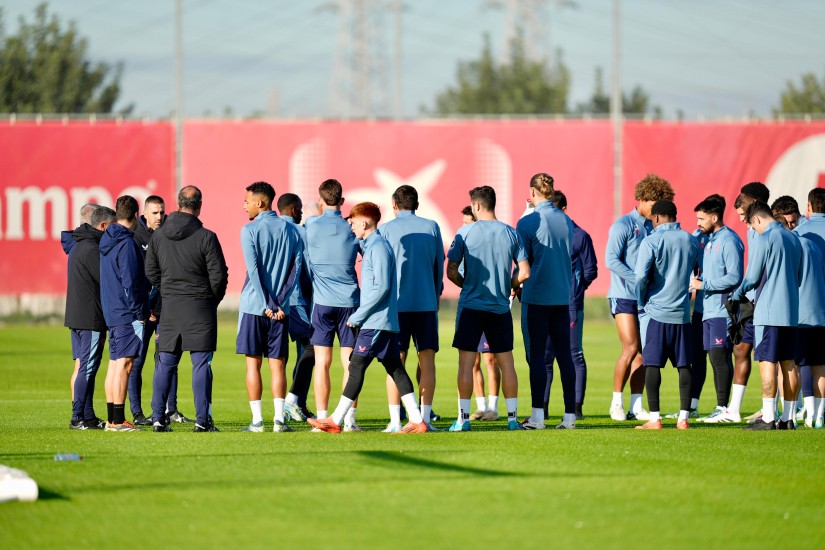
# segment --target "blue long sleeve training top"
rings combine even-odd
[[[752,240],[758,242],[757,246],[752,247],[746,273],[741,284],[733,294],[731,299],[738,300],[747,292],[759,286],[764,277],[764,284],[755,306],[753,324],[764,326],[797,326],[799,314],[799,287],[801,276],[802,246],[798,239],[778,222],[772,222],[761,235]]]
[[[509,312],[509,299],[511,288],[511,276],[513,265],[527,258],[522,242],[515,229],[497,220],[479,220],[472,224],[463,226],[459,229],[447,255],[448,259],[458,264],[464,263],[464,281],[459,300],[458,307],[500,313]]]
[[[394,219],[380,226],[377,230],[389,243],[395,255],[397,279],[398,312],[437,311],[439,298],[443,289],[444,265],[444,249],[440,229],[436,222],[415,215],[414,211],[398,210]]]
[[[573,238],[571,250],[572,274],[572,283],[569,306],[569,310],[580,311],[584,310],[584,296],[587,289],[598,276],[598,267],[597,256],[590,235],[583,229],[571,220],[573,225]]]
[[[691,233],[697,241],[699,248],[699,252],[697,260],[697,265],[694,271],[694,276],[701,278],[703,267],[703,263],[704,249],[709,239],[708,235],[705,234],[698,228]],[[701,289],[694,292],[693,309],[694,313],[698,313],[702,314],[704,310],[704,294]]]
[[[306,306],[310,304],[311,300],[311,296],[307,296],[303,289],[307,281],[311,286],[311,279],[309,275],[309,268],[306,251],[307,250],[306,233],[306,229],[302,226],[296,224],[293,217],[286,215],[280,215],[279,218],[287,222],[288,226],[298,233],[301,243],[299,254],[301,262],[301,266],[296,279],[296,283],[293,288],[288,297],[288,302],[290,306]]]
[[[679,222],[660,224],[649,236],[644,239],[639,249],[635,267],[636,293],[639,306],[653,319],[663,323],[682,324],[690,322],[690,280],[696,266],[699,248],[697,240],[688,232],[681,230]]]
[[[359,305],[359,291],[355,263],[359,248],[359,244],[346,220],[344,220],[340,211],[334,210],[325,210],[323,215],[318,217],[310,224],[306,225],[309,262],[313,285],[313,302],[320,305],[335,307],[355,307]]]
[[[240,298],[240,312],[259,316],[263,316],[266,309],[281,309],[287,316],[290,311],[288,298],[297,281],[297,274],[301,268],[301,246],[300,235],[273,211],[264,211],[241,229],[241,244],[246,270],[246,278]]]
[[[611,280],[607,298],[626,299],[636,299],[634,266],[635,267],[639,247],[644,238],[652,231],[652,223],[644,217],[634,208],[631,212],[619,218],[610,228],[605,256],[607,268],[611,271]]]
[[[799,290],[799,326],[806,327],[814,327],[825,326],[825,256],[820,249],[815,240],[807,236],[812,234],[798,235],[802,250],[802,272]]]
[[[361,242],[363,259],[361,270],[361,297],[360,306],[349,318],[348,323],[361,328],[395,332],[399,331],[398,316],[397,282],[395,256],[390,245],[378,232],[374,232]]]
[[[521,218],[518,222],[516,229],[524,247],[530,267],[530,278],[524,283],[521,299],[523,303],[541,305],[569,305],[572,285],[572,269],[571,250],[573,238],[573,225],[570,218],[549,201],[543,201],[537,204],[533,212]]]
[[[730,294],[741,284],[744,270],[744,246],[739,236],[725,225],[712,234],[704,249],[702,264],[703,296],[704,307],[703,320],[718,318],[728,318],[728,314],[724,304]]]

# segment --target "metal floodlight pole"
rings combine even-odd
[[[622,164],[623,115],[622,111],[620,29],[620,0],[613,0],[612,19],[612,63],[613,67],[611,100],[610,105],[610,113],[613,129],[613,159],[614,191],[614,217],[618,218],[622,212],[622,181],[623,177]]]
[[[175,181],[176,189],[178,192],[182,188],[184,175],[183,168],[183,91],[182,87],[183,83],[183,64],[182,25],[182,0],[176,0],[175,17],[175,67],[176,71],[175,80],[175,117],[174,121],[175,125]]]

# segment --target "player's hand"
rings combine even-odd
[[[703,282],[701,279],[693,278],[690,283],[690,290],[696,291],[697,290],[701,290],[703,287]]]
[[[153,322],[157,322],[158,319],[156,314],[153,310],[151,313],[150,311],[149,321]]]
[[[283,309],[279,308],[273,313],[273,317],[270,318],[273,318],[279,321],[283,320],[286,316],[286,314],[281,310]]]
[[[274,319],[274,311],[270,309],[266,308],[264,311],[265,316],[270,319]]]

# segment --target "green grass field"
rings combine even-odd
[[[814,544],[825,539],[823,463],[825,432],[801,429],[795,432],[748,433],[735,426],[694,426],[687,432],[677,432],[670,420],[662,432],[637,432],[631,423],[615,423],[607,415],[618,340],[609,320],[588,320],[584,334],[589,376],[585,415],[575,431],[507,432],[503,422],[473,422],[473,433],[402,436],[379,433],[387,421],[383,369],[376,363],[369,369],[357,416],[366,433],[333,435],[310,433],[304,423],[292,434],[239,434],[249,419],[242,358],[234,354],[234,321],[221,323],[219,348],[214,361],[214,414],[221,433],[196,434],[183,427],[170,434],[82,432],[70,431],[69,378],[72,366],[68,330],[63,327],[11,325],[0,328],[0,463],[28,471],[41,487],[39,502],[0,504],[0,547],[253,547],[344,548],[367,547],[429,548],[477,547],[531,548],[563,546],[653,548],[761,548],[783,544]],[[449,347],[452,325],[444,318],[435,409],[446,418],[438,424],[445,428],[455,417],[456,352]],[[529,412],[529,384],[520,337],[517,332],[516,357],[521,383],[520,415]],[[670,368],[663,374],[663,412],[678,409],[676,373]],[[179,408],[193,417],[190,368],[180,370]],[[760,407],[758,374],[752,378],[743,409],[750,413]],[[715,403],[710,373],[700,408],[706,414]],[[554,421],[561,416],[560,386],[556,383],[550,404]],[[70,451],[83,455],[83,462],[54,462],[53,455]],[[104,417],[103,368],[99,376],[96,409]],[[272,404],[264,394],[264,416],[271,430]],[[340,388],[341,365],[333,363],[334,387]],[[333,391],[333,407],[341,393]]]

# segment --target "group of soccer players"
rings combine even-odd
[[[637,207],[612,225],[605,258],[612,277],[608,297],[623,349],[614,371],[614,395],[609,414],[615,420],[637,419],[647,421],[637,429],[662,429],[659,395],[662,368],[669,360],[679,373],[680,409],[676,416],[678,429],[688,429],[688,418],[695,418],[709,358],[713,371],[718,406],[706,417],[697,419],[706,423],[742,422],[741,405],[751,367],[751,351],[761,370],[763,406],[744,429],[753,430],[794,429],[796,418],[805,419],[806,425],[822,428],[825,398],[825,271],[825,188],[810,190],[807,207],[809,218],[801,216],[797,202],[785,195],[769,206],[769,188],[757,181],[743,186],[734,204],[741,221],[747,224],[748,260],[745,268],[743,242],[723,221],[727,201],[720,195],[710,195],[694,208],[698,226],[692,236],[680,228],[671,184],[655,175],[648,175],[636,187]],[[629,380],[632,396],[628,413],[623,409],[623,387]],[[641,408],[642,389],[647,389],[649,411]],[[805,408],[796,415],[800,384]],[[778,391],[783,399],[781,414],[777,419]],[[696,291],[691,321],[690,292]]]
[[[308,422],[316,432],[360,431],[355,414],[367,367],[376,358],[386,369],[390,421],[385,431],[401,433],[436,431],[432,409],[439,344],[438,313],[444,275],[461,289],[452,346],[458,349],[458,416],[448,431],[470,431],[472,420],[497,418],[498,380],[506,403],[508,430],[544,430],[554,361],[559,365],[565,410],[557,429],[574,429],[582,414],[587,375],[582,343],[584,291],[598,275],[591,237],[566,215],[566,199],[546,173],[530,178],[528,209],[514,228],[496,219],[496,190],[487,186],[472,188],[464,222],[445,256],[439,225],[417,215],[418,195],[413,187],[404,184],[391,195],[395,218],[380,225],[382,213],[374,202],[356,203],[343,218],[344,191],[338,180],[326,180],[319,186],[319,210],[304,221],[301,197],[287,192],[278,198],[272,185],[260,181],[247,186],[244,207],[249,219],[240,236],[246,272],[240,303],[235,353],[245,356],[251,422],[243,431],[264,432],[261,367],[266,356],[270,367],[274,432],[292,432],[289,421]],[[747,429],[793,429],[801,369],[806,422],[821,428],[825,395],[825,346],[816,344],[825,332],[825,188],[810,191],[807,221],[789,196],[767,206],[768,190],[761,182],[745,185],[734,206],[749,228],[747,272],[741,239],[724,224],[725,198],[713,194],[695,207],[697,229],[691,234],[681,229],[670,183],[650,174],[636,185],[637,207],[611,227],[605,259],[612,275],[608,297],[623,348],[614,372],[613,420],[645,420],[639,429],[662,429],[659,395],[661,370],[669,360],[679,373],[680,404],[676,428],[687,429],[696,412],[709,357],[713,371],[718,405],[704,422],[738,422],[753,349],[762,376],[763,410]],[[216,341],[216,308],[226,291],[227,269],[217,237],[200,225],[201,191],[187,186],[178,197],[179,209],[166,220],[162,198],[148,198],[141,218],[134,197],[119,197],[115,209],[86,204],[83,224],[63,238],[69,261],[66,325],[71,328],[74,359],[72,428],[134,431],[141,424],[165,433],[173,422],[192,422],[176,410],[177,365],[183,350],[192,352],[197,431],[217,431],[211,416],[212,356]],[[521,324],[530,377],[531,415],[522,421],[517,418],[518,383],[513,352],[512,298],[521,300]],[[111,358],[106,379],[108,421],[98,420],[91,405],[95,380],[108,330]],[[158,333],[151,419],[142,415],[140,375],[154,330]],[[343,394],[330,414],[330,370],[337,336],[344,370]],[[405,367],[411,340],[416,350],[418,395]],[[289,388],[286,373],[290,338],[296,345],[298,357]],[[494,380],[485,403],[478,352]],[[784,398],[781,420],[775,421],[777,383]],[[630,408],[625,412],[621,396],[626,382],[631,386]],[[134,423],[125,420],[124,405],[128,388]],[[315,415],[305,403],[314,378]],[[642,392],[647,388],[648,410],[642,408]],[[479,405],[471,415],[474,386]],[[402,426],[402,403],[409,421]],[[355,267],[361,257],[360,285]]]

